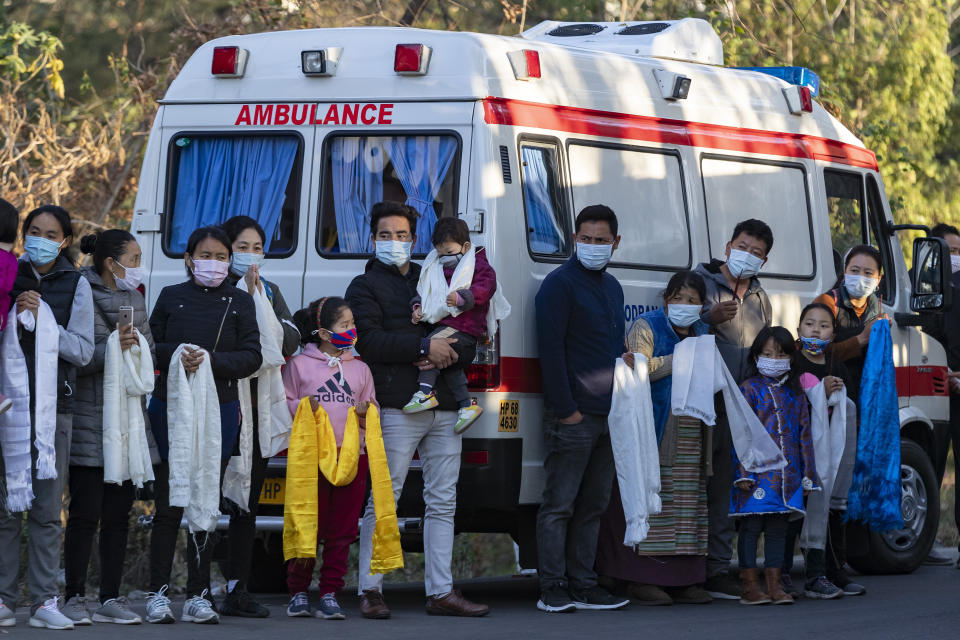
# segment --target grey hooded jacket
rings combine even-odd
[[[120,306],[133,306],[133,326],[147,339],[155,362],[154,344],[143,297],[138,291],[115,291],[106,286],[98,272],[92,267],[84,267],[80,271],[90,284],[93,296],[95,345],[93,358],[88,364],[78,369],[75,407],[70,455],[70,465],[93,467],[102,467],[104,463],[102,449],[103,373],[107,339],[117,326]],[[145,415],[146,432],[152,461],[157,464],[159,458],[148,420]]]
[[[733,377],[739,383],[751,375],[753,366],[748,357],[750,347],[762,328],[770,325],[772,320],[772,310],[769,298],[756,277],[752,277],[748,288],[740,304],[740,309],[732,319],[719,325],[714,325],[710,317],[710,310],[714,304],[736,299],[733,291],[720,269],[724,262],[715,259],[708,263],[702,263],[694,270],[705,279],[707,293],[701,317],[715,335],[718,349]]]

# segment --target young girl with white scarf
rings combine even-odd
[[[136,289],[142,281],[141,248],[130,233],[116,228],[83,237],[80,250],[93,256],[93,265],[80,270],[93,289],[95,343],[93,359],[78,371],[76,405],[70,451],[69,487],[71,496],[64,545],[66,614],[77,626],[99,622],[139,625],[141,618],[131,610],[119,592],[127,544],[129,515],[137,488],[154,479],[151,455],[158,456],[145,419],[145,395],[154,388],[154,348],[143,295]],[[93,541],[99,527],[99,606],[92,615],[86,606],[85,590]],[[121,321],[121,311],[125,306],[133,311],[128,320]]]

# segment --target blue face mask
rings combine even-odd
[[[684,328],[689,327],[699,320],[702,306],[681,304],[669,304],[667,311],[668,319],[674,326]]]
[[[44,266],[56,259],[59,254],[62,242],[58,243],[54,241],[38,236],[29,235],[25,237],[24,245],[24,249],[31,263],[36,266]]]
[[[612,256],[613,248],[613,244],[591,244],[577,243],[577,249],[576,254],[578,259],[583,266],[590,270],[601,270],[607,265]]]
[[[265,260],[264,254],[258,253],[242,253],[234,252],[231,257],[230,269],[234,274],[242,277],[245,276],[250,266],[255,265],[259,268],[264,264]]]
[[[407,264],[410,260],[412,242],[396,241],[375,241],[375,255],[378,260],[385,264],[400,267]]]
[[[802,349],[811,355],[816,356],[823,354],[826,348],[833,340],[827,340],[809,337],[800,336],[801,345]]]

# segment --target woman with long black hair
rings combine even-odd
[[[221,454],[220,479],[237,442],[240,423],[238,380],[249,376],[258,370],[262,361],[254,303],[250,295],[229,283],[227,279],[232,251],[229,239],[220,227],[202,227],[191,233],[184,257],[189,279],[181,284],[165,287],[160,293],[150,318],[150,325],[156,345],[159,376],[148,411],[161,460],[155,471],[156,481],[155,499],[156,507],[151,543],[151,593],[147,602],[147,622],[166,623],[175,621],[166,594],[171,572],[177,536],[185,509],[170,505],[170,450],[184,444],[169,440],[167,394],[172,359],[176,352],[181,352],[179,365],[188,376],[198,373],[202,365],[211,367],[219,403]],[[209,624],[219,622],[219,617],[209,598],[210,564],[214,543],[203,531],[189,536],[187,559],[188,572],[187,595],[181,620]]]

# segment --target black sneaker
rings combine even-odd
[[[571,613],[576,611],[576,607],[570,596],[568,590],[562,586],[556,586],[542,590],[540,599],[537,603],[537,607],[540,611],[555,613]]]
[[[819,576],[806,582],[804,590],[804,594],[807,598],[814,599],[833,599],[843,597],[844,591],[828,580],[825,576]]]
[[[251,618],[264,618],[269,617],[270,613],[268,609],[257,601],[243,588],[238,584],[224,599],[220,611],[221,615]]]
[[[576,591],[571,591],[571,596],[576,609],[593,610],[613,610],[623,608],[629,603],[629,599],[615,596],[603,588],[597,585],[584,590]]]
[[[860,596],[866,594],[866,589],[864,586],[852,581],[850,581],[843,585],[842,589],[844,596]]]
[[[704,588],[710,596],[716,599],[735,600],[740,600],[741,596],[741,586],[738,580],[729,575],[729,573],[720,573],[707,579]]]

